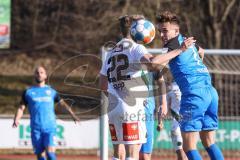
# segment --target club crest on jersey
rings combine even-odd
[[[51,90],[46,90],[46,94],[48,95],[51,95]]]

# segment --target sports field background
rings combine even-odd
[[[57,67],[59,69],[53,85],[63,93],[69,93],[82,96],[71,96],[61,95],[66,98],[71,98],[76,102],[73,108],[82,119],[93,119],[99,117],[100,109],[100,96],[99,92],[93,90],[76,87],[68,87],[73,84],[81,85],[85,82],[90,82],[87,84],[93,88],[98,88],[98,81],[96,77],[99,71],[98,63],[101,56],[101,49],[108,41],[115,42],[120,38],[117,23],[117,18],[122,15],[139,13],[145,15],[146,18],[154,22],[156,12],[160,10],[171,10],[176,12],[181,18],[182,32],[188,36],[193,36],[197,39],[197,43],[204,48],[209,49],[231,49],[230,52],[215,51],[214,54],[210,54],[205,56],[204,62],[208,67],[211,73],[213,83],[218,91],[220,99],[219,112],[222,127],[218,135],[221,145],[220,145],[227,160],[236,160],[240,159],[240,99],[240,71],[239,67],[240,61],[240,54],[233,51],[240,48],[240,0],[234,0],[215,1],[211,0],[159,0],[153,1],[145,0],[141,1],[127,0],[118,0],[114,1],[104,0],[99,1],[95,0],[87,1],[80,0],[76,1],[58,0],[49,0],[45,1],[37,0],[11,0],[11,4],[10,8],[6,7],[10,0],[1,0],[0,5],[0,25],[11,24],[9,29],[11,42],[4,46],[0,51],[0,115],[13,117],[20,100],[22,91],[33,82],[32,73],[35,66],[42,65],[46,66],[49,74],[55,73]],[[99,150],[94,152],[89,153],[91,149],[87,150],[84,149],[75,151],[58,151],[59,159],[68,160],[80,159],[83,160],[99,159]],[[161,142],[155,147],[153,159],[162,159],[170,160],[176,158],[174,152],[171,148],[169,137],[165,136]],[[32,151],[25,151],[21,152],[18,148],[8,148],[8,152],[0,148],[0,160],[8,160],[13,159],[23,160],[34,159]],[[146,47],[149,48],[158,48],[162,46],[158,34],[154,41]],[[57,109],[58,117],[65,120],[69,118],[66,114],[66,110]],[[95,55],[99,58],[80,59],[75,57],[84,54]],[[62,81],[68,75],[67,84]],[[206,152],[203,151],[204,160],[206,159]],[[90,67],[89,74],[85,74]],[[5,34],[1,40],[6,38]]]

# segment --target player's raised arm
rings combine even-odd
[[[80,118],[79,120],[78,116],[75,115],[75,114],[69,105],[62,99],[61,99],[58,104],[62,107],[63,107],[69,112],[72,117],[72,118],[76,124],[77,123],[80,122]]]
[[[168,63],[168,61],[174,58],[183,52],[189,47],[196,41],[193,37],[188,37],[190,38],[185,39],[183,43],[181,45],[179,49],[176,49],[165,54],[161,54],[156,56],[155,57],[150,54],[145,54],[141,59],[141,63],[145,64],[147,66],[148,70],[157,70],[161,69],[161,65],[164,66]]]
[[[12,127],[14,128],[18,127],[19,123],[20,120],[23,115],[25,109],[25,105],[23,104],[21,104],[17,110],[17,111],[14,117]]]

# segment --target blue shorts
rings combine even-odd
[[[148,153],[148,154],[152,153],[153,147],[154,130],[154,112],[150,113],[151,111],[148,113],[145,109],[147,117],[146,121],[147,137],[147,142],[143,144],[142,145],[140,151],[142,153]]]
[[[182,95],[180,110],[180,113],[181,117],[180,124],[181,131],[182,131],[186,132],[191,131],[216,130],[218,127],[218,96],[217,92],[215,88],[211,86],[207,86],[207,87],[195,89],[185,92]]]
[[[35,154],[39,154],[43,152],[47,147],[51,147],[55,146],[54,139],[54,138],[56,134],[56,129],[51,129],[43,131],[43,130],[36,129],[32,129],[31,131],[31,135],[32,143],[34,151]]]

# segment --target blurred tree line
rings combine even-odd
[[[176,12],[181,19],[182,31],[185,35],[193,35],[201,46],[205,48],[239,48],[240,44],[240,0],[140,0],[142,1],[134,0],[49,0],[12,0],[12,50],[24,50],[30,53],[41,51],[56,53],[58,55],[63,55],[72,51],[97,54],[101,46],[108,41],[116,41],[119,35],[117,18],[122,15],[129,14],[142,14],[150,20],[154,22],[156,13],[159,11],[168,10]],[[149,47],[161,47],[161,43],[157,38]]]

